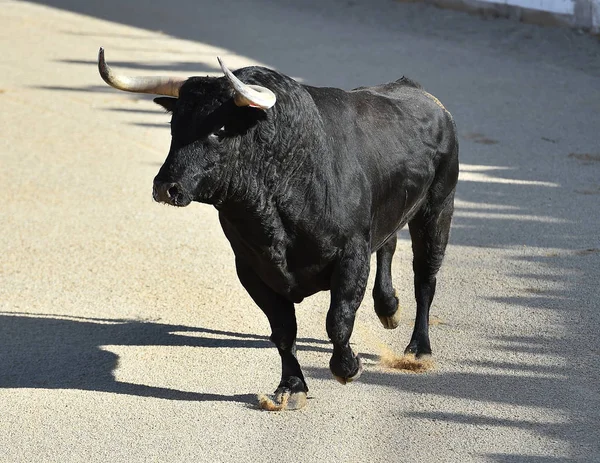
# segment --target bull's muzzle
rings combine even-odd
[[[178,183],[170,182],[164,182],[155,179],[153,187],[153,197],[155,201],[175,206],[182,207],[189,205],[191,201],[190,197]]]

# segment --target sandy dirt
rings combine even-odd
[[[599,277],[600,270],[600,41],[576,32],[480,18],[418,4],[392,2],[257,0],[146,2],[52,0],[35,2],[2,1],[0,27],[0,186],[0,462],[228,462],[235,461],[464,462],[539,463],[600,461]],[[268,341],[268,322],[237,282],[231,253],[212,207],[195,204],[180,210],[152,202],[151,183],[169,149],[168,117],[147,97],[110,90],[98,76],[95,59],[101,45],[114,68],[132,74],[218,75],[217,54],[232,68],[253,64],[267,65],[311,84],[349,88],[391,81],[405,75],[419,81],[453,113],[460,132],[462,168],[452,235],[433,308],[432,339],[436,368],[424,374],[396,372],[377,363],[380,351],[401,352],[408,341],[414,316],[410,244],[403,230],[394,262],[394,280],[404,312],[398,330],[382,330],[369,296],[360,309],[353,338],[354,347],[363,357],[365,370],[359,381],[343,387],[328,372],[330,349],[324,326],[328,294],[313,296],[298,307],[300,360],[311,388],[306,408],[296,412],[259,411],[255,394],[273,392],[280,376],[278,354]]]

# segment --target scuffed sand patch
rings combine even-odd
[[[406,354],[398,355],[386,347],[380,347],[381,352],[379,360],[379,364],[387,368],[401,370],[416,373],[421,373],[434,369],[435,363],[431,357],[420,358],[418,359],[412,354]]]

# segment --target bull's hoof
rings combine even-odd
[[[305,382],[302,378],[295,376],[291,376],[283,379],[274,393],[273,398],[263,395],[258,395],[259,408],[270,411],[295,410],[301,409],[306,405],[308,388]]]
[[[413,341],[405,348],[404,355],[414,355],[414,357],[418,359],[431,357],[432,353],[431,347],[430,347],[429,343],[420,343]]]
[[[343,385],[344,385],[353,381],[357,380],[361,375],[363,371],[363,366],[362,361],[359,356],[356,356],[357,364],[358,364],[357,369],[353,374],[348,377],[345,377],[339,376],[334,373],[333,375],[335,379]]]
[[[293,392],[286,388],[283,388],[276,391],[273,399],[264,395],[258,395],[259,407],[264,410],[271,411],[298,410],[304,407],[307,401],[307,393],[303,391]]]
[[[293,393],[288,390],[285,390],[277,392],[276,390],[275,399],[280,403],[286,403],[286,410],[297,410],[302,408],[306,405],[307,399],[307,393],[303,391],[293,392]]]
[[[394,294],[389,294],[377,296],[374,295],[375,310],[384,328],[389,329],[394,329],[398,326],[400,318],[399,300],[394,291]]]
[[[390,316],[379,316],[379,318],[384,328],[389,329],[395,329],[399,325],[400,315],[398,310],[396,313]]]

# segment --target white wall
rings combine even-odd
[[[493,3],[503,3],[509,5],[522,7],[537,10],[555,13],[572,15],[574,14],[575,4],[573,0],[507,0],[503,1],[497,1]],[[490,0],[483,0],[488,1]]]
[[[600,32],[600,0],[478,0],[482,2],[500,5],[506,5],[547,12],[566,16],[571,18],[571,24],[574,26],[589,29],[593,32]]]
[[[600,32],[600,0],[592,0],[591,4],[592,10],[592,29],[596,32]]]

